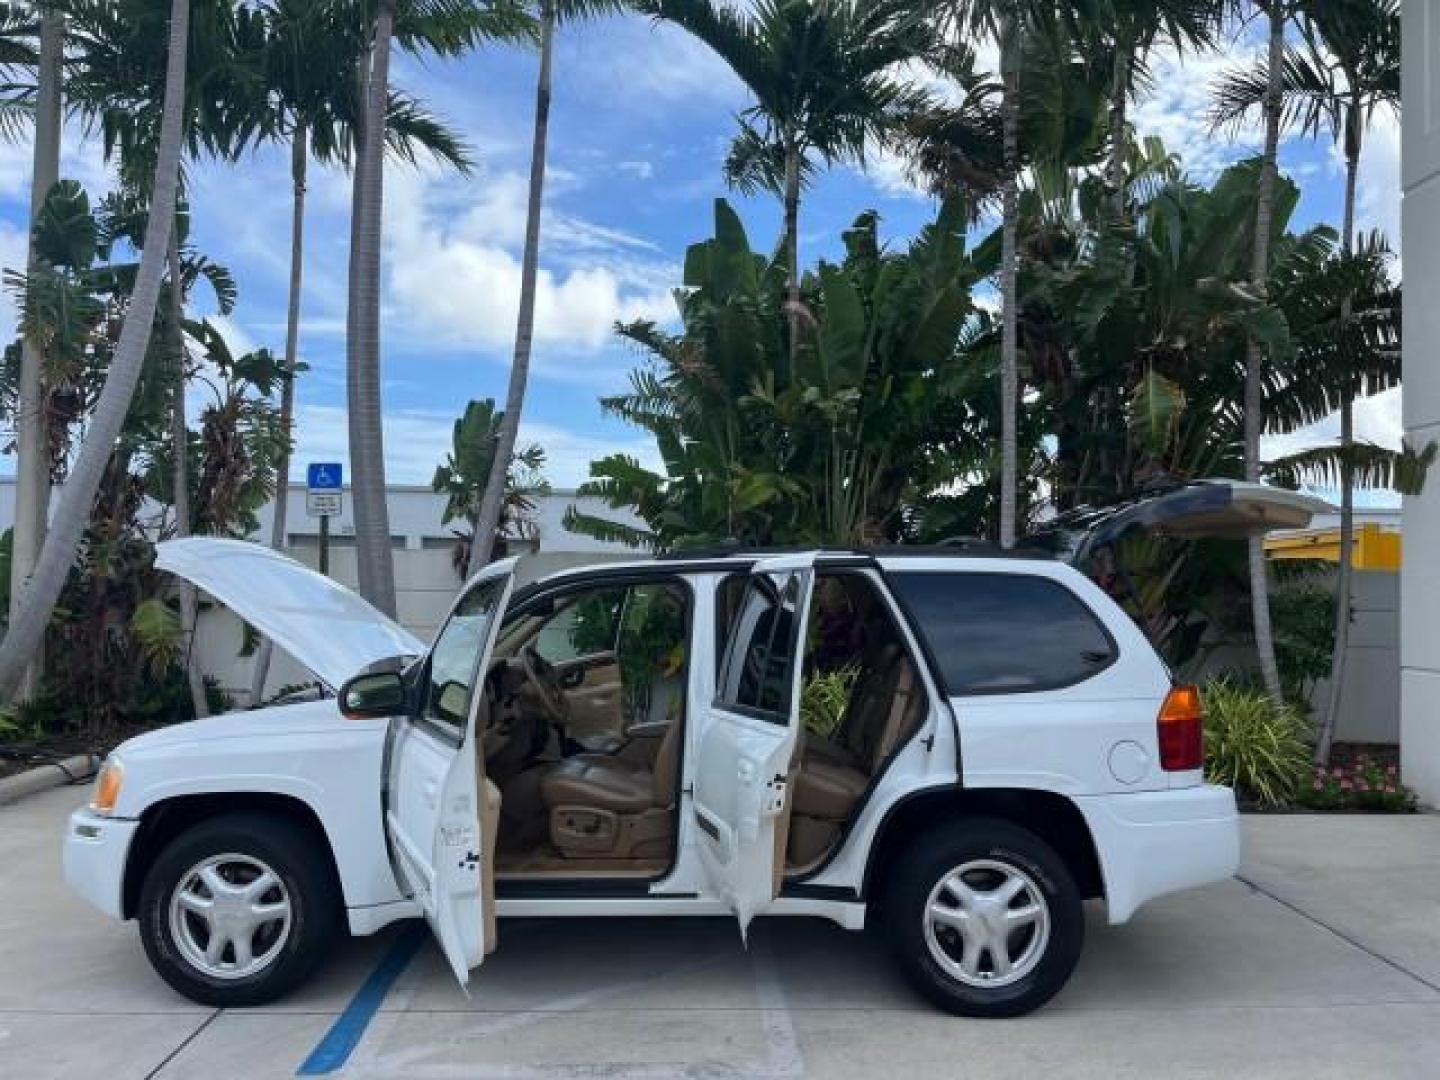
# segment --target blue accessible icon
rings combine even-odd
[[[343,469],[341,463],[335,462],[309,464],[307,470],[307,488],[313,491],[337,491],[343,488]]]

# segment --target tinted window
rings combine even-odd
[[[478,584],[461,600],[438,636],[430,653],[424,711],[425,717],[458,735],[467,722],[481,652],[487,640],[490,624],[502,590],[503,579],[493,579]]]
[[[793,664],[798,634],[796,609],[800,590],[800,575],[793,574],[779,584],[765,578],[753,578],[739,608],[727,646],[719,686],[718,699],[722,704],[762,714],[781,723],[788,723],[794,669]]]
[[[1096,674],[1115,659],[1115,647],[1101,624],[1077,596],[1060,584],[1043,578],[1011,574],[940,573],[910,572],[890,575],[891,584],[915,619],[951,695],[1001,693],[1043,689],[1072,684]]]

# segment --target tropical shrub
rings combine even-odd
[[[1208,780],[1235,788],[1241,798],[1269,808],[1284,805],[1296,796],[1309,766],[1308,728],[1302,717],[1289,705],[1276,705],[1261,688],[1250,686],[1225,676],[1209,680],[1201,690],[1205,711],[1205,772]]]
[[[846,256],[839,264],[822,263],[803,283],[804,336],[792,353],[787,337],[786,274],[783,253],[773,258],[753,253],[738,215],[723,199],[715,205],[715,237],[688,249],[683,289],[676,295],[683,327],[677,335],[647,321],[620,327],[620,333],[647,353],[648,364],[631,374],[632,392],[602,400],[605,410],[653,434],[665,469],[654,473],[629,456],[615,455],[595,462],[581,493],[634,511],[645,523],[639,528],[570,510],[565,527],[604,539],[664,550],[707,542],[852,544],[893,538],[904,532],[907,506],[918,496],[940,489],[965,472],[984,475],[994,432],[966,404],[979,397],[972,368],[958,351],[976,314],[969,291],[978,274],[965,248],[966,209],[953,199],[903,253],[883,250],[875,213],[861,215],[844,237]]]
[[[1306,709],[1316,683],[1328,677],[1331,671],[1334,638],[1336,596],[1333,589],[1326,584],[1312,580],[1282,582],[1271,594],[1271,609],[1277,665],[1286,697]]]
[[[800,705],[801,718],[806,732],[822,738],[830,738],[838,728],[848,707],[859,672],[858,666],[849,665],[834,670],[813,672],[806,677],[802,686]]]
[[[475,541],[474,533],[504,418],[504,410],[497,410],[493,399],[470,400],[462,416],[454,421],[451,448],[432,478],[432,490],[447,497],[440,523],[460,522],[461,528],[451,529],[456,538],[452,562],[461,580],[469,578]],[[513,452],[507,474],[501,517],[492,551],[506,554],[509,540],[533,541],[539,538],[537,499],[550,494],[550,486],[544,475],[546,455],[542,446],[532,443]]]

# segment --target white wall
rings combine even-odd
[[[1338,741],[1396,743],[1400,738],[1400,726],[1398,626],[1399,577],[1389,572],[1357,571],[1354,575],[1352,617],[1342,698],[1335,736]],[[1315,718],[1320,718],[1328,704],[1329,681],[1319,683],[1311,697]]]
[[[1408,438],[1417,445],[1440,439],[1440,275],[1440,0],[1403,0],[1403,246],[1405,291],[1404,318],[1404,421]],[[1405,552],[1401,589],[1401,727],[1403,780],[1431,805],[1440,805],[1440,479],[1433,475],[1420,496],[1407,498],[1404,507]]]

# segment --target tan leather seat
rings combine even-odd
[[[581,754],[565,759],[547,772],[540,782],[541,794],[549,813],[551,842],[563,854],[627,857],[667,846],[674,829],[669,808],[673,806],[681,741],[681,723],[670,724],[657,750],[653,770],[640,763],[609,755]]]
[[[547,806],[569,805],[608,810],[618,814],[639,813],[654,804],[654,782],[648,771],[633,767],[602,755],[582,754],[566,759],[546,774],[541,783],[542,794]]]
[[[837,823],[846,821],[910,724],[916,719],[914,669],[904,650],[897,643],[880,648],[854,692],[848,709],[834,740],[806,739],[801,770],[796,781],[794,805],[795,813]]]

